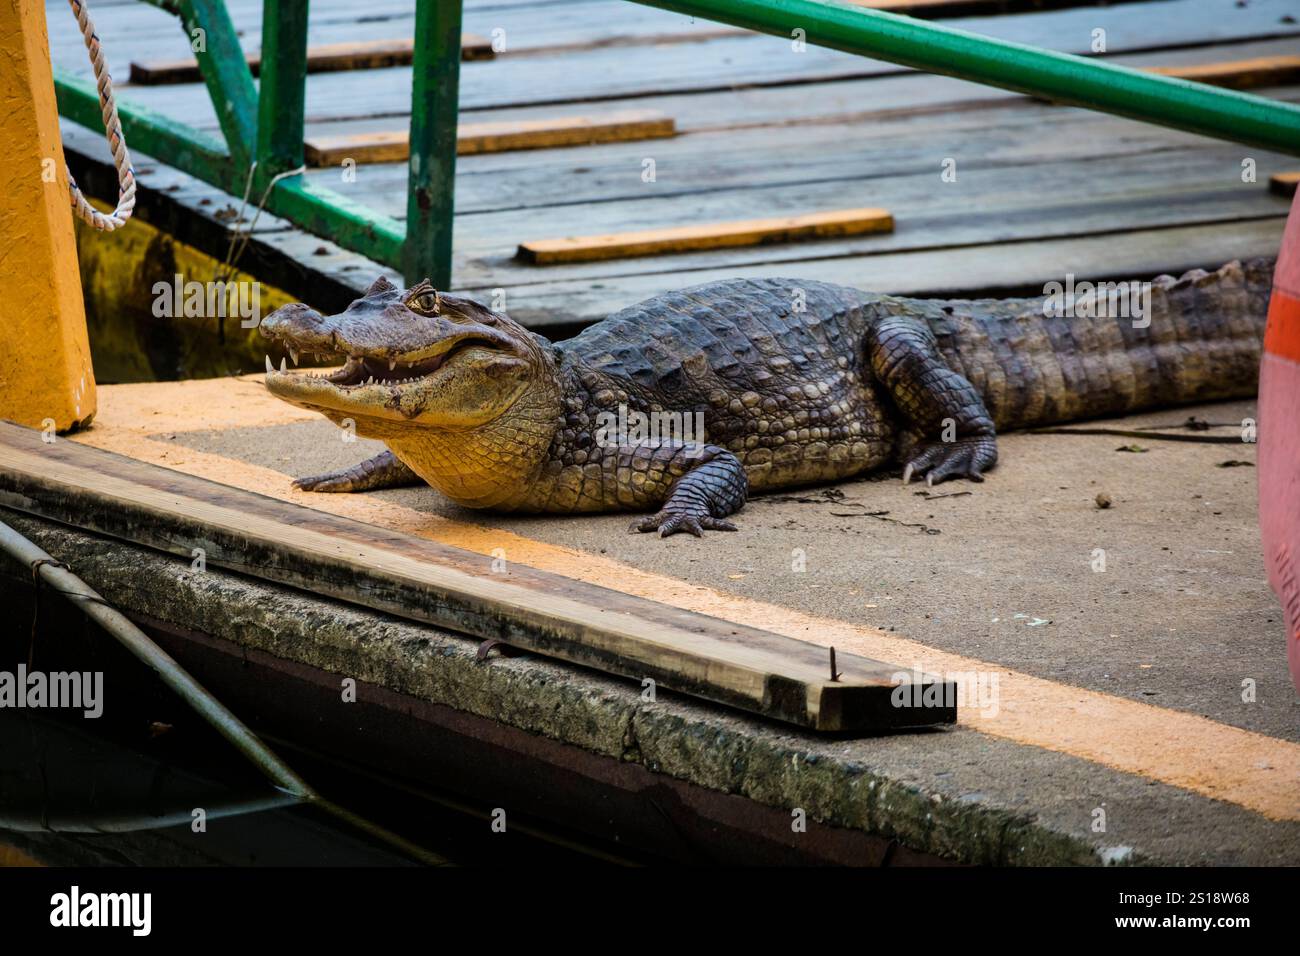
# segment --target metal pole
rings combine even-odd
[[[318,807],[354,827],[401,850],[419,861],[433,865],[444,865],[447,861],[374,823],[321,796],[290,768],[232,713],[195,680],[173,659],[126,617],[107,603],[105,599],[45,551],[4,523],[0,521],[0,549],[29,568],[44,581],[77,606],[154,672],[207,722],[252,762],[284,793]]]
[[[64,597],[75,604],[154,672],[225,738],[256,765],[280,788],[293,795],[306,798],[312,793],[311,788],[268,748],[236,717],[199,684],[172,658],[102,597],[43,550],[4,523],[0,521],[0,549],[31,569]]]
[[[462,8],[462,0],[418,0],[415,22],[406,234],[403,251],[403,273],[409,285],[428,277],[438,289],[450,288],[457,137]]]
[[[257,175],[259,188],[263,188],[277,174],[297,169],[303,165],[308,12],[308,0],[264,0],[262,47],[258,100]]]
[[[982,36],[907,17],[819,0],[634,0],[639,3],[789,38],[802,29],[806,42],[1083,107],[1240,143],[1300,156],[1300,106],[1123,67],[1095,59],[1048,51]]]
[[[39,813],[26,815],[6,809],[0,811],[0,829],[25,832],[90,833],[130,833],[188,825],[193,821],[192,811],[176,811],[155,815],[147,814],[85,815],[73,813],[56,813],[50,816],[45,808]],[[205,818],[210,821],[299,805],[304,799],[291,794],[279,793],[271,796],[224,803],[218,806],[205,806]]]
[[[236,31],[224,4],[218,0],[178,0],[183,30],[189,39],[226,141],[227,149],[236,165],[246,170],[254,158],[257,144],[257,91]]]

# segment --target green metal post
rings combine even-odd
[[[643,4],[789,38],[799,29],[808,43],[875,58],[1147,122],[1291,154],[1300,154],[1300,107],[1246,94],[1118,66],[1104,61],[1053,52],[986,37],[903,16],[816,0],[635,0]]]
[[[418,0],[415,23],[407,219],[402,271],[409,284],[428,277],[438,289],[450,287],[457,137],[462,8],[462,0]]]
[[[303,147],[307,46],[308,0],[263,0],[262,52],[258,102],[257,173],[258,189],[263,188],[275,174],[303,166]]]
[[[232,158],[236,165],[246,168],[252,163],[257,137],[257,94],[245,56],[230,18],[221,0],[179,0],[183,28],[189,38]]]

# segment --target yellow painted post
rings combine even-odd
[[[0,0],[0,140],[6,152],[6,175],[0,191],[0,417],[32,427],[65,430],[88,423],[96,409],[96,396],[76,252],[68,187],[52,77],[43,0]]]

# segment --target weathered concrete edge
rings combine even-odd
[[[190,562],[0,509],[0,518],[60,559],[121,610],[193,629],[280,657],[438,703],[691,783],[779,808],[802,807],[813,820],[891,838],[912,849],[968,863],[1010,865],[1095,865],[1104,862],[1096,846],[1035,819],[983,803],[959,802],[953,795],[903,782],[870,765],[836,755],[834,742],[659,692],[657,702],[644,701],[636,684],[531,657],[477,661],[478,641],[218,570],[192,571]],[[0,568],[7,577],[31,580],[7,559]],[[1135,852],[1124,863],[1148,862]]]

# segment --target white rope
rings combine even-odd
[[[78,217],[100,231],[112,231],[124,225],[131,216],[136,202],[136,186],[134,173],[113,96],[112,84],[100,42],[95,32],[84,0],[68,0],[80,26],[96,79],[106,136],[111,149],[119,181],[119,202],[113,213],[105,214],[94,208],[80,191],[69,168],[68,176],[73,210]]]

